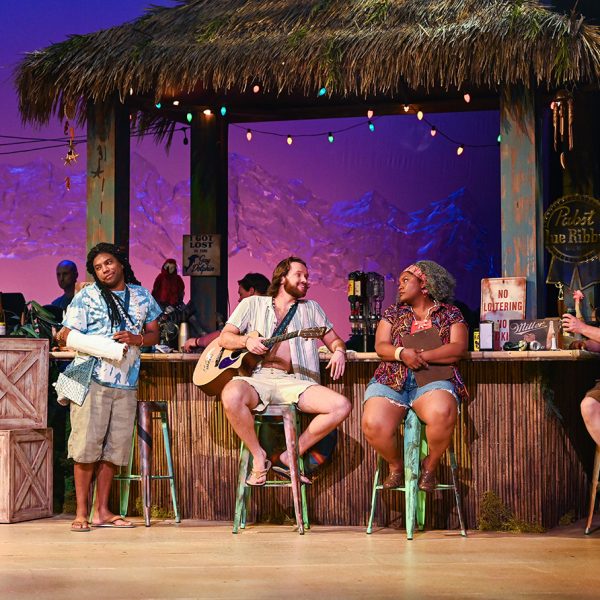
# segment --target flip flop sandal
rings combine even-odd
[[[271,468],[272,464],[270,460],[265,460],[265,468],[262,470],[252,470],[249,476],[245,481],[246,485],[253,487],[261,487],[265,485],[267,480],[267,474]]]
[[[89,525],[89,522],[85,519],[76,518],[71,525],[71,532],[89,532],[91,529]]]
[[[273,471],[282,477],[286,479],[291,480],[291,472],[289,466],[285,465],[279,461],[273,467]],[[312,485],[312,480],[307,476],[301,473],[300,472],[300,477],[301,483],[308,485]]]
[[[122,517],[118,515],[112,516],[112,518],[105,522],[96,524],[92,523],[92,527],[99,528],[113,528],[117,529],[126,528],[135,528],[134,524],[127,521]],[[122,525],[117,525],[116,522],[121,521],[128,524]]]

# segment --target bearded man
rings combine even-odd
[[[299,453],[303,454],[317,442],[338,426],[350,414],[351,406],[349,400],[340,394],[321,385],[319,359],[315,340],[296,337],[276,344],[270,348],[263,343],[292,310],[286,332],[291,332],[314,327],[324,327],[326,332],[321,339],[333,355],[328,364],[333,380],[341,377],[345,370],[346,346],[334,330],[332,324],[318,303],[304,298],[308,290],[308,271],[305,261],[293,255],[280,262],[275,269],[266,296],[256,295],[243,299],[229,318],[219,338],[220,345],[228,350],[245,349],[263,358],[250,377],[236,376],[222,389],[221,398],[227,417],[233,428],[248,448],[253,458],[252,472],[247,480],[247,485],[260,486],[265,484],[271,464],[255,433],[253,411],[261,412],[270,404],[296,404],[299,410],[316,415],[299,439]],[[285,451],[280,457],[280,464],[274,471],[289,477],[289,457]],[[247,334],[255,330],[265,337],[252,337]]]

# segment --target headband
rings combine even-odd
[[[406,272],[409,272],[415,276],[425,284],[427,284],[427,277],[423,271],[415,264],[412,264],[403,270]]]

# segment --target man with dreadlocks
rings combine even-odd
[[[107,243],[100,243],[91,249],[87,256],[86,269],[93,276],[95,283],[84,288],[75,296],[67,310],[62,329],[57,336],[60,345],[64,343],[71,330],[84,334],[104,336],[126,345],[127,351],[121,362],[101,358],[95,367],[87,396],[81,406],[71,402],[71,433],[68,445],[69,455],[75,462],[74,472],[77,506],[77,513],[71,527],[72,531],[89,531],[88,512],[88,494],[94,470],[97,478],[97,508],[92,526],[122,528],[134,526],[128,521],[108,510],[108,498],[116,467],[128,463],[137,404],[136,392],[140,366],[140,346],[154,346],[159,340],[159,329],[157,319],[162,311],[148,290],[139,285],[127,258],[117,246]]]

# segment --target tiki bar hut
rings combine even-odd
[[[598,195],[600,184],[597,105],[600,76],[600,29],[578,13],[564,14],[540,0],[255,0],[181,0],[171,7],[153,7],[137,20],[89,35],[77,35],[26,56],[15,73],[23,121],[41,124],[65,116],[87,126],[87,248],[107,240],[127,247],[129,235],[130,123],[167,144],[180,125],[190,128],[190,234],[221,234],[221,276],[192,278],[192,298],[207,322],[227,311],[228,195],[228,125],[235,123],[361,116],[371,107],[378,116],[499,109],[500,136],[502,276],[527,278],[527,319],[556,314],[545,289],[548,257],[544,251],[543,210],[563,193]],[[554,353],[475,352],[460,365],[472,399],[459,418],[454,441],[466,526],[477,527],[486,493],[491,491],[513,510],[516,520],[538,527],[554,527],[569,510],[578,518],[586,514],[594,447],[582,423],[577,405],[599,369],[589,353],[562,349]],[[219,405],[191,384],[195,357],[176,354],[143,356],[140,400],[167,400],[179,509],[183,518],[229,521],[233,518],[238,464],[238,442]],[[357,353],[341,382],[323,381],[353,400],[354,411],[340,429],[334,459],[308,493],[310,522],[331,525],[367,525],[376,458],[360,432],[361,399],[378,359],[373,353]],[[248,520],[282,520],[290,505],[288,490],[256,494]],[[445,494],[427,507],[426,528],[457,528],[458,518],[453,495]],[[380,503],[376,519],[386,525],[404,511],[400,495]],[[562,114],[563,130],[552,121],[549,106],[558,102],[573,109]],[[168,486],[153,489],[153,504],[170,508]],[[161,436],[155,433],[154,462],[159,468],[164,463]],[[450,477],[450,466],[445,463],[442,478]],[[560,139],[554,150],[555,125]]]

